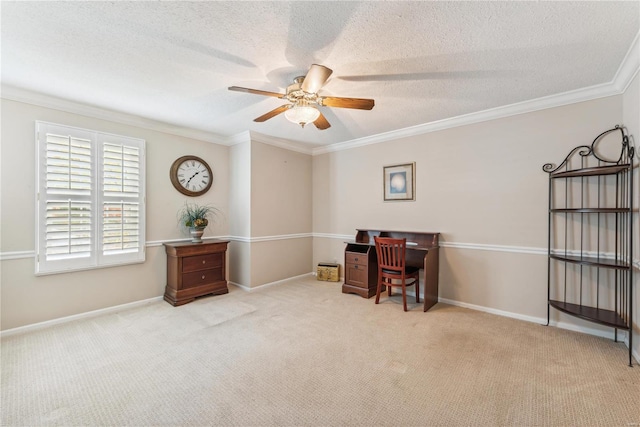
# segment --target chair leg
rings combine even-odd
[[[416,301],[418,303],[420,303],[419,294],[420,288],[419,281],[419,277],[416,277],[415,279],[415,283]]]
[[[408,311],[407,307],[406,294],[406,285],[403,280],[402,287],[402,292],[404,311],[406,312]]]
[[[378,279],[377,290],[376,295],[375,304],[379,304],[379,302],[381,291],[382,283],[382,279]]]

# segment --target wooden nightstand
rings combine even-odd
[[[176,306],[188,303],[201,296],[212,294],[216,295],[228,293],[226,277],[226,253],[228,241],[211,240],[200,243],[183,242],[177,243],[164,243],[167,255],[167,284],[165,290],[164,299],[171,304]]]

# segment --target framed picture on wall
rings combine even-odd
[[[384,166],[383,171],[384,193],[384,201],[410,201],[415,200],[415,162],[411,163],[388,166]]]

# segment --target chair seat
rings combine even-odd
[[[406,266],[405,269],[405,275],[410,275],[415,273],[419,271],[419,268],[410,266]],[[402,272],[395,270],[391,270],[382,268],[382,272],[386,274],[391,274],[400,276]]]

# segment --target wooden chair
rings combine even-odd
[[[379,303],[380,296],[383,285],[387,286],[388,296],[391,297],[392,293],[392,287],[397,286],[402,288],[403,303],[405,312],[407,311],[406,292],[406,286],[410,286],[415,284],[416,302],[420,303],[419,296],[419,268],[416,267],[406,266],[406,238],[399,239],[391,238],[385,238],[374,236],[376,248],[378,268],[378,278],[376,298],[375,303]]]

